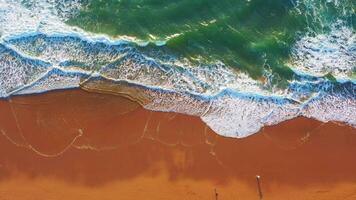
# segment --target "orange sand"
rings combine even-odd
[[[122,97],[90,93],[79,90],[66,90],[37,95],[16,97],[0,101],[0,167],[0,200],[63,200],[90,200],[94,199],[105,200],[168,199],[172,200],[215,199],[214,188],[218,193],[218,200],[259,200],[255,175],[260,175],[263,199],[278,200],[351,200],[356,198],[356,129],[332,123],[323,124],[314,120],[300,118],[265,128],[256,134],[244,139],[225,138],[217,135],[204,124],[199,118],[173,113],[152,112],[144,109],[136,103]]]

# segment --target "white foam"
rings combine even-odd
[[[299,110],[298,105],[294,105],[284,100],[270,99],[266,99],[259,97],[249,97],[225,95],[213,100],[210,110],[201,119],[208,124],[213,130],[222,135],[230,137],[235,137],[240,138],[248,136],[259,131],[264,126],[278,123],[291,118],[296,117]]]
[[[299,40],[295,45],[292,55],[292,62],[291,67],[308,74],[319,76],[325,75],[329,73],[340,79],[349,79],[356,70],[356,34],[351,28],[344,26],[340,22],[332,27],[331,32],[319,34],[311,36],[307,35]]]
[[[147,109],[151,110],[155,110],[167,112],[175,112],[180,113],[197,116],[203,116],[209,110],[210,106],[210,101],[208,98],[204,99],[202,98],[198,98],[188,94],[174,92],[170,91],[154,90],[148,90],[142,91],[153,101],[143,106]]]
[[[36,80],[36,78],[42,76],[48,69],[48,65],[45,63],[37,60],[33,60],[24,58],[15,52],[5,47],[0,44],[0,75],[1,97],[6,96],[26,85]]]
[[[56,35],[49,37],[43,34],[38,34],[36,35],[28,36],[7,40],[8,45],[17,51],[27,55],[28,56],[33,56],[44,61],[49,62],[53,65],[57,66],[62,64],[65,62],[73,62],[72,66],[75,66],[84,70],[91,71],[95,68],[99,68],[106,64],[114,61],[124,54],[125,49],[120,50],[111,45],[107,45],[103,43],[90,42],[83,40],[78,36],[70,36]]]
[[[32,94],[61,89],[76,88],[78,88],[81,81],[81,79],[82,75],[75,73],[65,72],[55,68],[53,69],[47,73],[41,78],[32,84],[26,87],[15,93],[15,95]]]
[[[318,98],[309,102],[303,110],[303,116],[317,119],[324,122],[333,121],[338,121],[345,122],[352,126],[356,127],[356,89],[353,85],[349,90],[343,89],[343,92],[329,93],[324,93]]]
[[[254,95],[248,95],[241,93],[237,93],[231,90],[226,91],[216,96],[212,96],[209,98],[197,98],[191,95],[153,90],[148,89],[144,92],[152,99],[151,103],[145,106],[145,108],[158,111],[164,111],[177,112],[191,115],[200,116],[203,121],[218,134],[228,137],[241,138],[251,135],[259,131],[263,127],[267,125],[273,125],[300,116],[317,119],[324,122],[333,121],[344,122],[352,126],[356,127],[356,107],[355,88],[341,85],[337,94],[332,93],[332,88],[328,88],[317,95],[312,96],[309,101],[299,102],[278,97]]]
[[[51,33],[52,32],[75,32],[77,29],[71,27],[65,24],[62,19],[53,13],[54,9],[50,1],[28,1],[31,3],[31,7],[27,8],[19,1],[9,0],[0,0],[0,33],[1,37],[5,38],[9,36],[20,35],[24,33],[37,32]],[[54,3],[55,1],[51,2]]]
[[[58,66],[66,70],[71,69],[75,71],[82,70],[89,72],[96,72],[108,78],[116,80],[125,80],[139,84],[158,87],[165,89],[183,92],[188,91],[195,94],[213,95],[218,93],[227,88],[231,88],[240,91],[248,92],[269,93],[267,90],[263,90],[260,82],[254,80],[244,73],[238,72],[219,63],[196,66],[188,62],[183,64],[178,60],[173,58],[168,62],[161,62],[159,58],[152,58],[146,56],[129,44],[116,44],[112,45],[100,42],[93,42],[84,40],[80,37],[68,36],[34,35],[14,39],[6,40],[7,45],[11,46],[11,48],[29,57],[34,57],[50,63],[54,66]]]

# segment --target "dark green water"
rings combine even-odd
[[[68,24],[78,26],[88,31],[108,34],[112,36],[120,36],[125,35],[134,37],[140,40],[151,41],[164,40],[168,42],[162,47],[155,47],[189,59],[195,62],[212,62],[219,60],[229,66],[248,73],[252,78],[257,78],[263,75],[264,69],[268,68],[282,80],[288,80],[292,78],[293,72],[286,64],[290,57],[291,49],[296,40],[307,32],[316,33],[329,31],[331,24],[338,20],[342,20],[349,26],[355,28],[355,7],[352,0],[327,1],[323,0],[205,0],[88,0],[78,15],[68,20]],[[169,37],[176,34],[176,37]]]

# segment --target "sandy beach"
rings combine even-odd
[[[86,92],[82,90],[64,90],[35,95],[21,96],[0,100],[0,200],[15,200],[59,199],[74,200],[89,200],[93,199],[110,200],[165,199],[176,200],[191,199],[248,200],[260,199],[255,176],[260,175],[261,190],[264,200],[349,200],[356,199],[356,130],[348,126],[331,122],[323,123],[308,118],[298,118],[265,128],[250,137],[239,139],[223,137],[216,134],[197,117],[173,113],[153,112],[126,98],[118,96]]]

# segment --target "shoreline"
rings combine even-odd
[[[7,199],[111,199],[183,199],[214,199],[214,188],[219,194],[219,199],[258,199],[255,175],[261,175],[261,186],[264,199],[335,199],[356,198],[356,161],[354,157],[356,150],[356,128],[331,122],[325,123],[301,117],[263,128],[257,133],[245,138],[229,138],[217,135],[197,117],[174,113],[149,111],[127,98],[111,95],[86,92],[78,89],[70,89],[39,94],[11,97],[11,101],[0,99],[0,170],[0,197]]]

